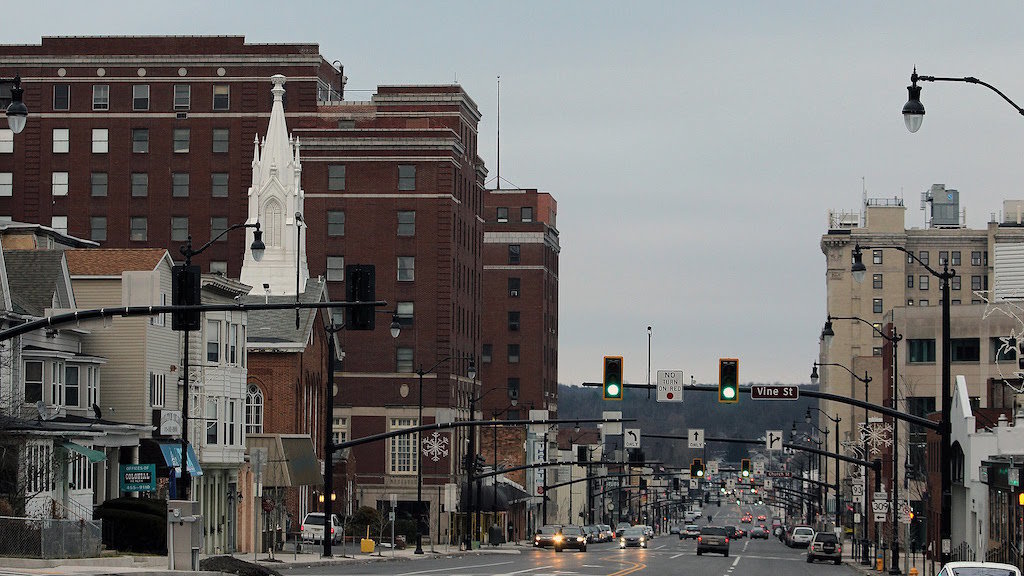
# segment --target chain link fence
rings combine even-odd
[[[99,557],[102,547],[102,520],[93,521],[61,519],[44,519],[0,516],[0,556],[53,559]]]

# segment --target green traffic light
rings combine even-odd
[[[736,397],[736,392],[734,388],[729,387],[727,388],[723,388],[722,396],[727,399],[732,399]]]
[[[609,396],[619,396],[620,387],[616,384],[613,383],[608,385],[607,391]]]

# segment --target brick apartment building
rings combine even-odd
[[[0,133],[0,218],[39,223],[113,247],[167,247],[173,256],[190,234],[199,246],[229,226],[251,219],[248,195],[258,155],[255,141],[265,139],[273,102],[271,75],[285,76],[284,112],[302,187],[295,190],[305,222],[299,230],[290,210],[261,215],[268,246],[293,247],[312,279],[323,276],[330,299],[345,300],[345,264],[373,264],[376,268],[376,298],[392,303],[402,322],[402,334],[394,341],[386,329],[391,316],[378,315],[376,331],[338,333],[344,359],[336,375],[336,408],[332,424],[337,438],[353,438],[413,425],[417,419],[418,369],[423,371],[424,422],[469,418],[470,402],[493,377],[505,389],[512,372],[488,373],[498,363],[482,363],[484,310],[508,300],[509,273],[502,276],[498,303],[485,290],[484,262],[495,249],[495,266],[506,266],[510,247],[485,245],[485,229],[499,225],[520,235],[523,302],[519,369],[523,406],[556,408],[557,248],[553,199],[533,191],[516,191],[515,212],[531,206],[535,222],[499,222],[484,210],[486,168],[476,149],[480,109],[459,85],[381,86],[368,102],[343,100],[341,76],[314,44],[249,44],[242,36],[221,37],[46,37],[38,45],[0,45],[4,75],[20,74],[31,118],[22,134]],[[364,445],[353,450],[357,503],[374,506],[398,493],[400,518],[414,509],[418,439],[399,437],[383,445]],[[451,512],[460,477],[468,432],[461,430],[442,435],[448,449],[438,461],[424,459],[424,495],[435,527],[438,511]],[[250,235],[230,233],[193,260],[206,271],[238,278]],[[295,295],[295,288],[274,283],[271,296]],[[467,378],[470,357],[482,368],[476,381]],[[496,392],[483,401],[507,406]],[[478,415],[493,407],[482,403]]]

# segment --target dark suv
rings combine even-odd
[[[711,552],[722,553],[725,557],[729,557],[729,542],[732,535],[733,529],[723,527],[705,526],[700,529],[700,534],[697,539],[697,544],[696,553],[699,557],[704,551]]]
[[[554,546],[556,542],[556,537],[561,531],[561,525],[545,525],[538,529],[535,535],[533,546],[538,547]]]
[[[572,525],[562,526],[560,533],[555,536],[554,545],[555,552],[561,552],[567,548],[571,548],[576,549],[582,552],[586,552],[587,546],[587,538],[583,531],[579,526]]]

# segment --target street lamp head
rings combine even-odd
[[[19,75],[14,78],[12,90],[11,91],[11,102],[7,108],[6,113],[9,127],[13,133],[17,134],[22,132],[25,127],[27,120],[28,110],[23,101],[23,94],[24,90],[20,87],[21,80]]]
[[[809,406],[806,410],[805,415],[805,423],[810,424],[812,419],[810,408]]]
[[[256,262],[260,262],[263,258],[266,247],[262,239],[262,232],[258,222],[253,233],[254,239],[250,247],[253,258]]]
[[[812,384],[818,384],[819,380],[818,367],[817,363],[814,363],[812,367],[812,371],[810,375],[810,380]]]
[[[397,339],[400,334],[401,328],[397,313],[393,315],[392,322],[390,325],[390,332],[392,337]]]
[[[858,243],[853,252],[853,263],[851,269],[853,279],[858,283],[863,282],[866,274],[866,267],[862,261],[862,252]]]
[[[923,104],[920,99],[921,87],[917,85],[918,76],[915,68],[911,78],[912,84],[907,87],[909,97],[902,111],[904,118],[905,124],[909,132],[916,133],[920,128],[922,124],[925,111]]]
[[[821,333],[821,337],[827,349],[830,346],[834,333],[830,316],[828,316]]]
[[[468,368],[467,373],[468,377],[472,380],[476,379],[477,372],[474,359],[470,359]]]

